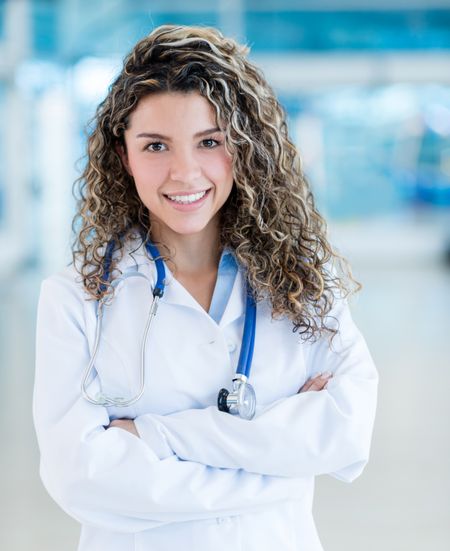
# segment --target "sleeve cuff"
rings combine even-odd
[[[165,459],[175,454],[170,447],[159,423],[151,417],[147,415],[143,415],[134,419],[134,423],[137,431],[140,437],[151,449],[158,457],[161,460]]]

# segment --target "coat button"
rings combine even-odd
[[[232,518],[230,517],[217,517],[216,520],[217,524],[231,524],[232,520]]]
[[[227,347],[229,352],[234,352],[236,348],[236,344],[232,341],[228,341],[227,343]]]

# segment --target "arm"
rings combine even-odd
[[[327,473],[346,481],[351,481],[361,473],[368,458],[376,404],[377,374],[365,341],[352,321],[347,303],[341,299],[331,314],[338,320],[340,331],[336,336],[330,349],[327,338],[313,344],[305,343],[305,357],[310,377],[322,371],[331,371],[333,376],[321,392],[303,392],[280,400],[266,407],[250,422],[219,411],[216,407],[178,412],[169,416],[145,415],[135,419],[136,429],[146,441],[155,441],[163,435],[167,443],[167,453],[175,453],[178,457],[217,467],[244,469],[249,472],[288,477],[302,477]]]
[[[66,512],[81,522],[117,531],[134,532],[147,529],[170,522],[206,518],[255,510],[293,496],[308,481],[298,481],[297,486],[284,479],[247,473],[243,470],[215,469],[197,462],[183,461],[174,455],[163,460],[142,440],[124,430],[115,427],[105,430],[110,422],[106,408],[88,403],[80,394],[81,379],[89,358],[88,344],[84,330],[83,297],[72,281],[57,277],[43,282],[38,311],[36,353],[36,369],[33,410],[36,430],[41,453],[41,477],[49,493]],[[89,392],[96,393],[98,382],[95,378]]]

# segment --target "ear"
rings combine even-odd
[[[117,143],[116,142],[115,148],[117,153],[121,159],[123,165],[126,170],[130,176],[133,176],[129,162],[128,157],[125,146],[123,144]]]

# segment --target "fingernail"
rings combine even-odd
[[[329,371],[327,371],[323,373],[320,376],[320,378],[325,379],[332,377],[332,373]]]

